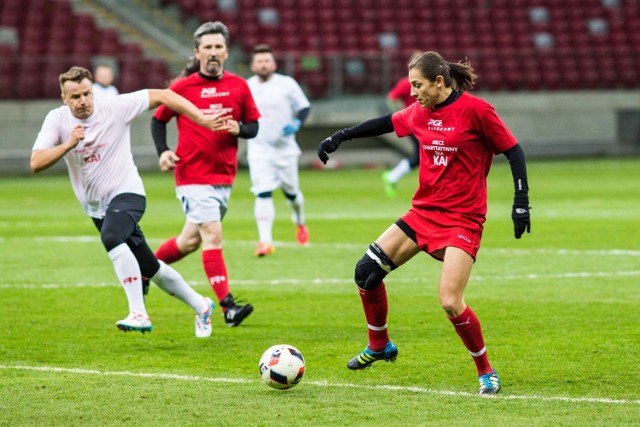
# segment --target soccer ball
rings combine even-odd
[[[264,352],[259,363],[259,370],[263,381],[272,388],[281,389],[288,389],[293,387],[301,381],[305,371],[305,361],[300,351],[291,345],[283,344],[279,344],[271,347]]]

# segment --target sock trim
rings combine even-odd
[[[482,349],[477,352],[475,352],[469,351],[469,352],[473,357],[477,357],[481,356],[486,353],[486,347],[485,345]]]
[[[376,326],[368,324],[368,329],[374,331],[383,331],[387,329],[387,323],[386,323],[382,326]]]

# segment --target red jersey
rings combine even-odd
[[[394,101],[399,100],[403,102],[405,108],[416,102],[416,98],[411,95],[411,85],[407,77],[399,80],[387,95],[388,99]]]
[[[497,115],[495,109],[487,102],[463,91],[458,99],[450,104],[437,108],[423,108],[418,102],[392,115],[393,125],[398,138],[413,134],[420,141],[420,154],[419,187],[412,200],[412,205],[417,208],[467,214],[485,217],[487,209],[486,203],[487,197],[486,178],[489,172],[494,156],[516,145],[517,140]]]
[[[202,184],[207,185],[229,185],[233,183],[237,169],[237,137],[227,132],[214,132],[198,125],[185,116],[181,115],[163,105],[156,110],[154,115],[159,121],[167,122],[177,115],[178,142],[175,152],[180,159],[174,171],[176,185]],[[245,123],[258,121],[260,115],[245,79],[226,71],[219,80],[205,79],[196,72],[171,84],[170,89],[189,100],[205,114],[214,114],[225,111],[231,114],[233,120]]]

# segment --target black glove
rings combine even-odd
[[[329,159],[328,154],[336,151],[339,147],[341,143],[345,141],[350,139],[342,129],[329,137],[323,140],[320,144],[318,148],[318,157],[325,165]]]
[[[530,208],[527,194],[516,194],[512,210],[512,218],[514,226],[515,239],[520,239],[524,232],[530,233],[531,226],[530,221]]]

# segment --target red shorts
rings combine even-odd
[[[416,242],[422,250],[442,262],[444,253],[443,249],[450,246],[459,248],[471,255],[475,261],[480,245],[485,217],[462,214],[411,208],[401,219],[415,232]]]

